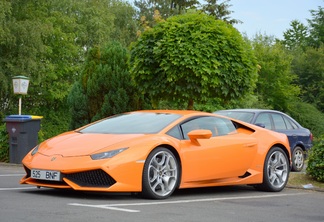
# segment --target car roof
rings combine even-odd
[[[134,112],[143,112],[158,113],[167,113],[180,114],[182,115],[194,113],[202,113],[204,112],[193,110],[139,110],[135,111],[131,111]]]
[[[223,113],[232,112],[248,112],[257,114],[265,112],[275,113],[280,114],[284,116],[285,116],[291,120],[301,128],[304,128],[301,124],[289,115],[283,112],[278,111],[276,110],[266,109],[248,108],[243,108],[241,109],[236,109],[220,110],[213,112],[216,114],[220,114],[221,116],[223,111]]]
[[[148,113],[152,113],[175,114],[183,116],[189,116],[206,115],[216,115],[213,113],[206,112],[194,110],[138,110],[136,111],[132,111],[128,113],[132,113],[141,112]]]
[[[264,109],[257,109],[248,108],[244,109],[233,109],[221,110],[215,111],[215,113],[220,112],[230,112],[228,111],[235,112],[255,112],[253,113],[268,112],[279,113],[283,114],[285,113],[276,110]]]

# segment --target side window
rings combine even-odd
[[[296,124],[295,122],[294,122],[290,119],[285,116],[283,116],[285,122],[287,126],[287,129],[298,129],[299,128]]]
[[[236,129],[232,122],[229,120],[224,118],[214,117],[201,117],[186,122],[180,125],[181,128],[183,133],[183,137],[186,139],[189,139],[187,134],[191,131],[193,130],[200,129],[206,129],[211,131],[213,137],[218,136],[225,135],[231,132],[231,133],[236,131]]]
[[[181,128],[183,133],[183,137],[186,139],[189,139],[188,135],[187,135],[190,131],[198,129],[203,129],[202,126],[204,122],[202,118],[204,118],[202,117],[200,118],[198,118],[190,120],[182,124],[181,123]],[[214,133],[213,134],[214,136]]]
[[[277,130],[286,130],[287,128],[287,127],[283,118],[282,115],[278,114],[272,114],[272,116],[274,123],[274,128]]]
[[[259,123],[264,124],[266,129],[270,129],[270,130],[272,129],[270,116],[269,113],[260,113],[257,117],[255,123],[255,124]]]
[[[172,137],[176,138],[180,140],[182,139],[182,136],[178,126],[176,126],[174,127],[166,133],[168,135]]]

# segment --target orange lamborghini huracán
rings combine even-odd
[[[39,187],[60,188],[87,191],[140,193],[145,198],[161,199],[169,197],[176,189],[215,186],[249,184],[260,190],[271,191],[281,191],[287,183],[290,171],[291,157],[288,140],[286,135],[271,131],[251,124],[205,112],[177,110],[145,110],[119,114],[106,118],[73,131],[67,132],[47,140],[38,145],[28,153],[22,161],[27,174],[20,180],[21,184],[31,184]]]

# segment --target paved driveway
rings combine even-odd
[[[244,221],[283,221],[287,222],[312,221],[324,221],[324,192],[319,192],[308,190],[287,188],[278,193],[260,192],[249,186],[217,187],[198,189],[188,189],[176,191],[170,198],[162,201],[142,199],[129,193],[121,194],[91,193],[78,192],[69,190],[49,189],[44,188],[38,189],[28,185],[21,185],[17,182],[25,173],[20,165],[0,164],[0,221],[19,222],[17,221],[36,222],[76,221],[97,222],[105,221],[141,222],[152,221],[156,222],[177,221],[192,221],[233,222]]]

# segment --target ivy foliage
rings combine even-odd
[[[162,21],[152,28],[145,31],[142,35],[131,47],[130,67],[133,78],[142,91],[148,93],[154,101],[163,100],[171,100],[176,98],[182,102],[188,104],[188,109],[192,109],[193,101],[202,102],[212,98],[220,98],[224,101],[237,98],[253,90],[257,77],[257,67],[255,58],[252,52],[251,46],[246,43],[238,31],[230,25],[225,22],[220,20],[216,20],[211,16],[201,13],[195,12],[192,12],[181,15],[174,16]]]

